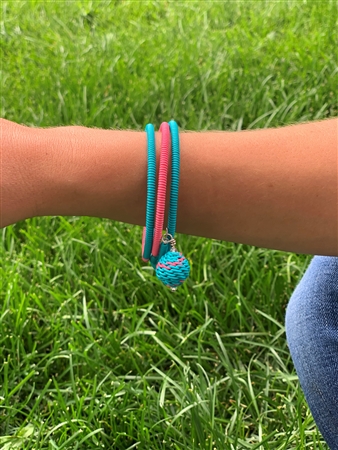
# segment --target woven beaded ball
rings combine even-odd
[[[176,290],[176,288],[182,284],[188,277],[190,272],[190,266],[189,261],[185,258],[181,252],[170,250],[162,256],[156,266],[156,274],[159,279],[168,287],[172,290]]]

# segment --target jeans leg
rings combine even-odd
[[[313,416],[319,429],[331,450],[338,450],[338,257],[314,256],[308,268],[291,297],[286,314],[286,331],[289,348],[301,385]]]

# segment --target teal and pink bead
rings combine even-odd
[[[167,231],[166,236],[170,236],[170,239],[162,238],[162,242],[166,244],[170,243],[171,247],[172,248],[161,257],[156,265],[156,276],[169,288],[174,291],[179,286],[189,277],[190,271],[190,266],[189,262],[182,253],[177,251],[175,247],[176,241]]]

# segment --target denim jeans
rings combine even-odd
[[[291,297],[286,314],[286,331],[288,343],[293,361],[303,390],[313,416],[319,429],[331,450],[338,450],[338,257],[314,256],[304,275],[296,287]]]

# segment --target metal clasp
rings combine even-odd
[[[171,251],[176,251],[175,244],[176,246],[176,241],[171,234],[168,233],[168,228],[166,228],[166,232],[164,236],[162,236],[162,241],[165,245],[166,244],[170,243],[171,247]],[[168,239],[168,237],[169,235],[170,239]]]

